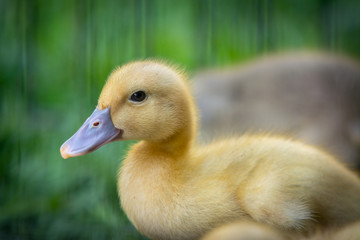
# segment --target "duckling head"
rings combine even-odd
[[[196,121],[194,104],[187,84],[182,73],[174,68],[160,62],[147,60],[130,63],[122,67],[115,69],[110,75],[100,95],[96,109],[75,134],[62,145],[60,151],[63,158],[65,158],[87,154],[112,141],[125,140],[144,140],[153,143],[159,144],[174,141],[187,141],[191,140],[195,130]]]

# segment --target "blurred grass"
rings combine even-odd
[[[196,0],[168,1],[164,0],[84,1],[0,0],[0,51],[1,117],[0,140],[0,239],[144,239],[129,222],[120,208],[116,188],[116,176],[118,167],[130,143],[116,143],[105,146],[90,155],[66,160],[60,159],[59,146],[74,133],[96,106],[97,97],[110,71],[117,66],[130,61],[149,57],[164,58],[184,66],[191,72],[202,67],[220,66],[244,61],[269,52],[302,49],[325,50],[360,57],[360,2],[344,0],[302,0],[282,1],[250,0],[244,1]]]

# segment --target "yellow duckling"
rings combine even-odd
[[[131,148],[119,171],[118,190],[122,206],[128,217],[138,230],[151,239],[198,239],[210,230],[224,223],[242,220],[247,220],[264,223],[282,231],[307,233],[319,226],[341,225],[360,219],[360,180],[328,154],[310,146],[278,137],[245,135],[241,137],[212,143],[207,146],[199,146],[194,142],[197,121],[196,110],[185,76],[175,68],[157,61],[141,61],[128,64],[115,70],[109,77],[100,95],[96,109],[79,130],[61,146],[61,153],[64,158],[86,154],[112,141],[134,139],[140,141]]]

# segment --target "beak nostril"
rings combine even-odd
[[[90,121],[89,128],[98,128],[100,126],[101,122],[101,120],[97,119],[95,121],[94,119],[91,123]]]

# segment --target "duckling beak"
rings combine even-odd
[[[100,110],[96,108],[92,114],[84,123],[76,133],[61,146],[60,150],[61,156],[65,159],[71,157],[79,156],[87,154],[94,151],[104,145],[110,142],[114,141],[121,140],[122,134],[122,130],[115,128],[110,115],[110,108]]]

